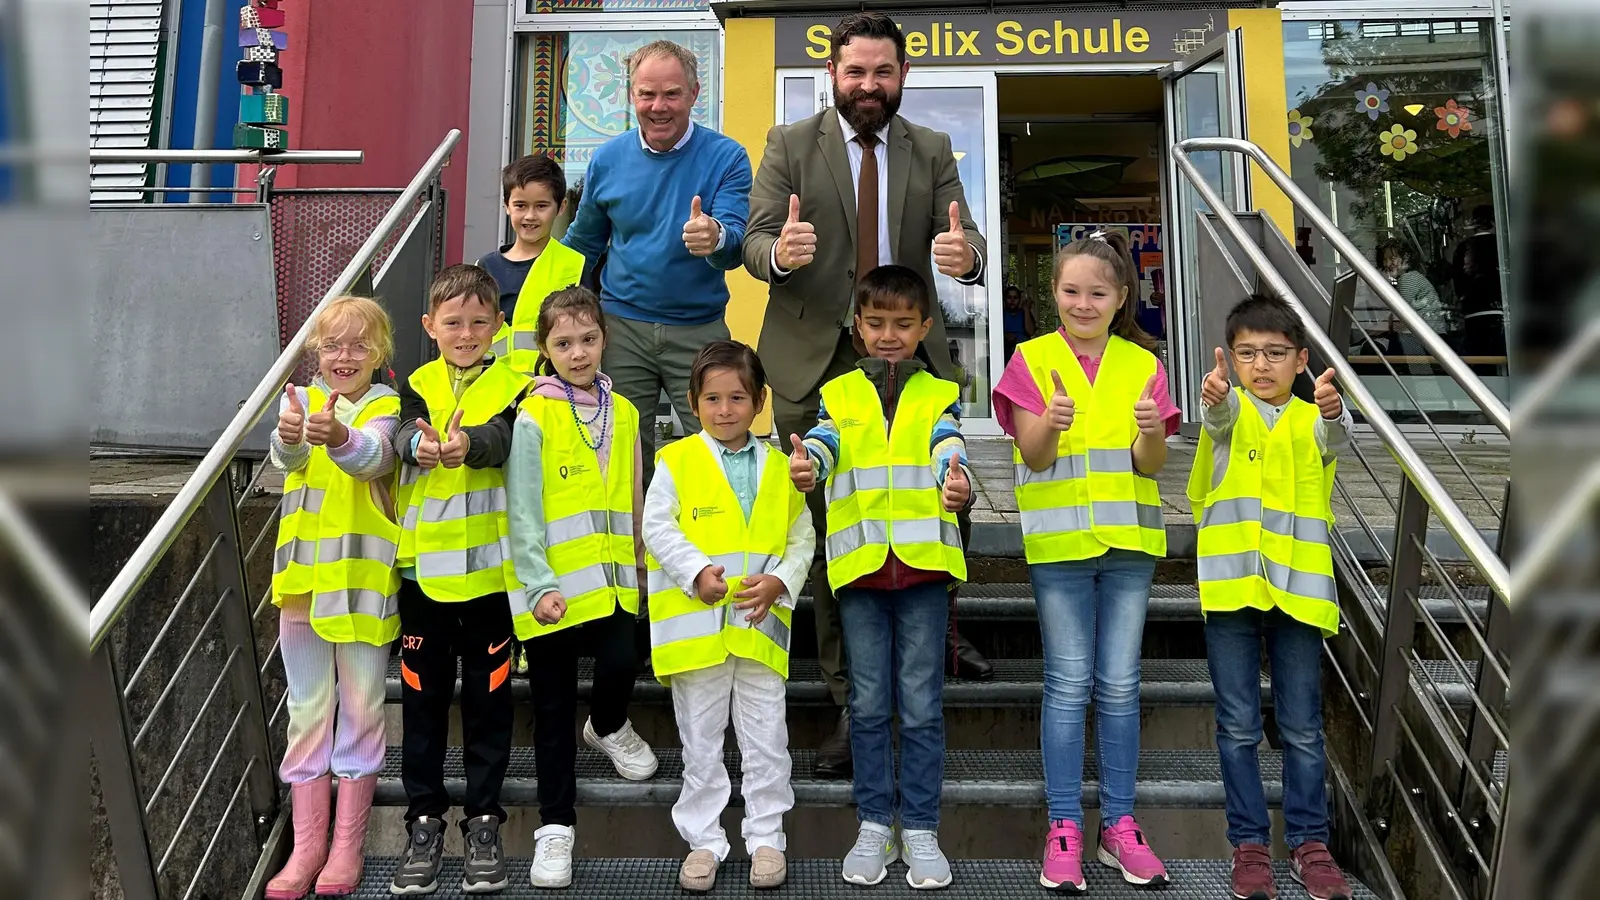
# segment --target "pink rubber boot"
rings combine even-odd
[[[293,850],[284,868],[268,882],[265,893],[266,900],[299,900],[310,892],[328,856],[328,831],[331,794],[331,775],[324,776],[291,786],[291,797],[294,837]]]
[[[332,846],[325,865],[316,880],[316,894],[327,896],[345,896],[355,892],[361,880],[363,865],[363,843],[377,778],[376,774],[357,779],[342,778],[339,783]]]

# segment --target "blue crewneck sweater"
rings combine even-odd
[[[583,254],[590,268],[609,250],[601,278],[601,299],[606,313],[629,319],[672,325],[700,325],[723,318],[729,295],[723,272],[740,266],[753,176],[747,153],[735,140],[697,124],[683,147],[659,154],[644,149],[637,128],[617,136],[596,149],[587,170],[579,209],[561,242]],[[725,234],[721,248],[708,257],[694,257],[683,244],[682,233],[695,195],[700,195],[703,211],[721,223]]]

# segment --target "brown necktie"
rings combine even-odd
[[[874,133],[859,133],[855,139],[862,148],[862,157],[856,195],[857,207],[857,251],[855,281],[859,282],[865,275],[879,264],[878,230],[879,188],[878,165],[874,149],[879,140]]]

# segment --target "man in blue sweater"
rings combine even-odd
[[[730,337],[723,318],[729,296],[724,273],[741,265],[753,171],[746,151],[732,139],[690,121],[690,112],[700,91],[695,55],[678,44],[663,40],[645,45],[629,57],[630,92],[639,126],[597,148],[587,170],[581,204],[562,242],[583,254],[591,268],[606,254],[601,276],[601,299],[609,324],[603,366],[616,389],[643,414],[642,455],[647,483],[653,471],[654,428],[650,427],[660,392],[664,386],[688,434],[701,429],[687,398],[692,360],[705,343]]]

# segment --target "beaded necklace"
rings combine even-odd
[[[597,381],[594,383],[598,396],[598,402],[595,415],[587,419],[583,418],[577,410],[575,388],[565,379],[557,376],[563,387],[570,409],[583,441],[591,450],[597,452],[606,440],[609,423],[607,415],[610,405],[610,393],[603,384]],[[599,423],[598,437],[591,444],[589,427],[594,425],[597,420]]]

